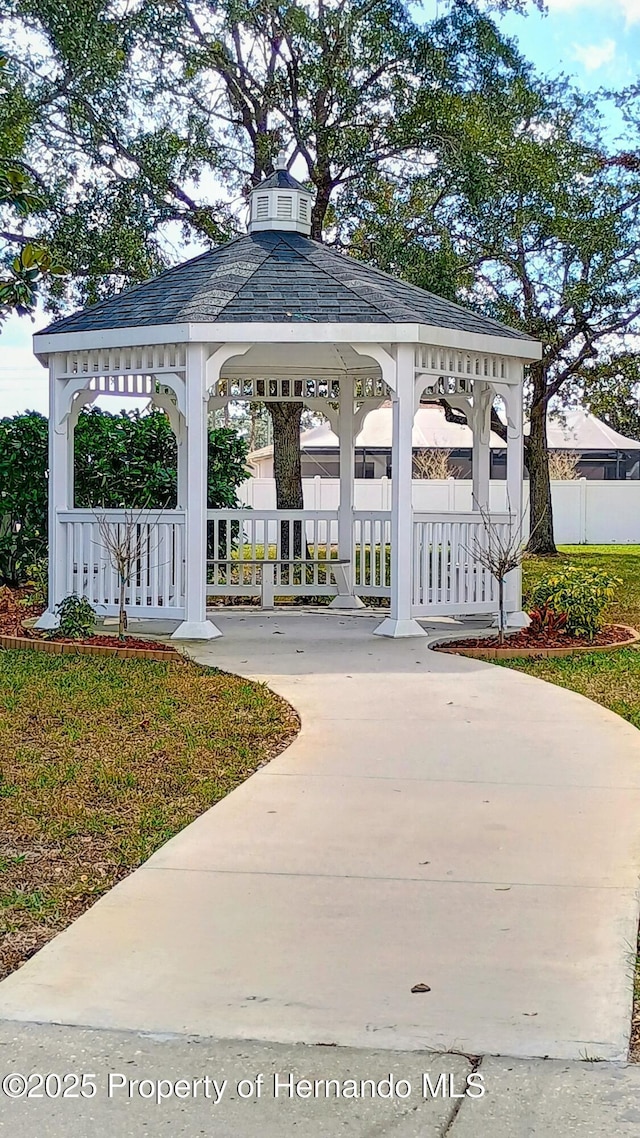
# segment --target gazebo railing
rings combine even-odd
[[[207,596],[226,595],[251,596],[261,593],[263,563],[275,562],[274,593],[281,595],[335,595],[337,590],[325,560],[338,557],[338,511],[229,509],[207,511]]]
[[[185,602],[185,517],[183,511],[176,510],[129,512],[121,510],[98,510],[99,515],[117,532],[123,533],[125,527],[134,524],[133,545],[136,551],[135,564],[125,591],[125,600],[128,612],[137,616],[183,618]],[[59,543],[58,563],[61,575],[59,591],[61,595],[76,594],[87,598],[100,615],[117,614],[119,601],[119,580],[104,543],[95,511],[75,509],[56,513]]]
[[[384,597],[390,595],[391,575],[391,514],[387,511],[354,511],[353,520],[353,569],[354,589],[355,595]]]
[[[489,570],[478,562],[475,551],[487,543],[487,523],[475,512],[455,514],[413,514],[412,613],[414,617],[436,615],[493,612],[497,611],[497,585]],[[495,532],[503,537],[507,536],[511,521],[510,514],[492,514],[488,520]]]
[[[261,593],[263,563],[275,560],[274,592],[280,595],[333,596],[339,590],[326,560],[338,557],[338,511],[287,511],[237,509],[207,511],[207,595],[253,596]],[[431,514],[414,513],[412,561],[412,613],[415,618],[436,615],[495,612],[497,608],[497,585],[488,570],[479,563],[474,551],[487,540],[486,524],[476,512]],[[183,618],[185,601],[186,549],[184,511],[143,512],[136,520],[137,560],[126,590],[126,606],[131,615]],[[101,535],[95,511],[74,509],[56,513],[59,536],[59,596],[75,593],[86,597],[101,615],[117,613],[119,582]],[[354,511],[351,562],[354,594],[362,596],[389,597],[391,581],[391,514],[385,511]],[[99,511],[111,525],[124,527],[132,518],[122,510]],[[491,514],[491,526],[505,536],[511,523],[508,514]]]

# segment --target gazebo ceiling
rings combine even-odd
[[[157,326],[222,323],[342,324],[417,324],[515,341],[514,354],[524,354],[515,345],[531,339],[527,335],[330,249],[293,231],[253,232],[173,268],[155,278],[75,314],[51,323],[39,336]]]

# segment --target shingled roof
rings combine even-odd
[[[217,322],[322,323],[420,323],[472,333],[528,340],[525,334],[332,250],[295,232],[256,232],[205,253],[131,289],[48,326],[43,333],[70,333],[143,326]]]

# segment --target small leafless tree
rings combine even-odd
[[[149,527],[143,515],[144,510],[123,510],[123,521],[117,522],[110,519],[104,514],[96,514],[101,543],[113,568],[118,576],[119,591],[118,602],[118,638],[124,641],[127,628],[127,617],[125,604],[127,588],[138,569],[139,563],[149,543]]]
[[[456,476],[460,473],[459,468],[452,465],[450,461],[452,451],[440,449],[429,448],[415,452],[413,458],[413,477],[420,479],[444,480]]]
[[[551,480],[577,480],[579,476],[578,469],[579,456],[575,453],[568,451],[550,451],[548,456],[549,466],[549,475]]]
[[[488,570],[496,581],[498,585],[498,643],[501,647],[505,641],[506,616],[505,611],[505,580],[508,574],[520,566],[526,553],[528,537],[524,532],[524,518],[514,515],[507,498],[508,523],[494,521],[488,509],[476,503],[482,523],[482,536],[475,539],[470,552],[475,561]]]

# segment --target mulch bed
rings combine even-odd
[[[130,649],[141,651],[170,652],[180,657],[175,647],[168,643],[152,639],[146,639],[136,636],[128,636],[124,642],[119,640],[116,634],[95,634],[84,638],[74,639],[50,632],[45,632],[26,625],[26,621],[37,619],[43,610],[41,606],[30,603],[28,588],[11,588],[5,586],[0,589],[0,636],[18,637],[30,640],[51,641],[56,643],[90,647]]]
[[[26,636],[30,631],[24,628],[23,621],[36,618],[42,613],[42,606],[31,604],[30,599],[30,590],[26,588],[11,588],[3,585],[0,589],[0,634],[15,636]]]
[[[571,636],[565,632],[532,634],[527,628],[507,635],[503,646],[498,645],[496,635],[481,637],[471,637],[458,640],[448,640],[440,647],[455,648],[484,648],[512,650],[517,648],[536,649],[562,648],[562,649],[598,647],[629,641],[629,627],[607,624],[594,638]]]
[[[47,634],[45,638],[42,633],[29,629],[30,638],[54,640],[55,642],[76,645],[83,645],[97,647],[126,648],[152,651],[177,652],[171,644],[156,640],[146,639],[136,636],[129,636],[123,641],[119,640],[117,635],[97,634],[81,639],[66,638],[62,636]],[[26,635],[26,630],[20,635]]]

